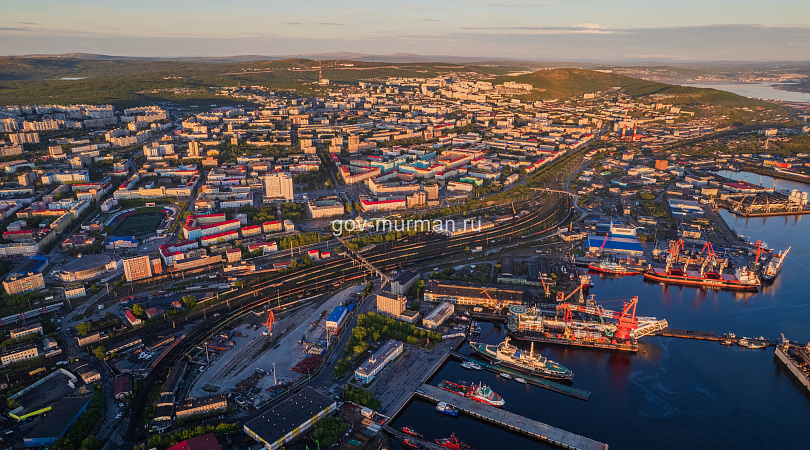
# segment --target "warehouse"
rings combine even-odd
[[[604,236],[588,235],[587,239],[588,253],[606,253],[621,254],[635,256],[639,256],[643,254],[643,247],[638,239],[627,237]]]
[[[459,305],[478,305],[492,307],[499,303],[503,305],[522,304],[525,298],[525,293],[522,289],[514,288],[491,287],[484,285],[478,285],[470,283],[431,280],[426,283],[424,294],[424,300],[428,302],[447,302]]]
[[[263,445],[266,450],[275,450],[299,436],[305,433],[320,420],[328,415],[337,408],[337,403],[330,399],[310,386],[308,386],[284,401],[270,408],[257,417],[244,424],[245,433]]]

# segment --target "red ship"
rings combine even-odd
[[[441,446],[453,450],[468,450],[472,448],[470,446],[458,440],[458,439],[453,432],[450,437],[435,440],[436,443]]]
[[[422,447],[417,443],[406,438],[406,439],[403,440],[403,444],[409,447],[418,449],[418,448]]]
[[[413,429],[412,429],[408,427],[402,427],[401,430],[402,432],[418,438],[420,439],[424,439],[424,436]]]

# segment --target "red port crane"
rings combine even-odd
[[[711,243],[711,242],[707,241],[704,245],[702,251],[704,253],[706,253],[706,258],[713,263],[713,262],[717,260],[717,256],[715,252]]]
[[[761,255],[764,249],[763,248],[762,242],[761,240],[757,240],[755,244],[755,247],[757,251],[755,262],[759,262],[760,258]]]
[[[622,311],[618,312],[604,309],[599,307],[580,305],[575,305],[568,303],[564,303],[557,305],[557,309],[565,309],[565,323],[572,323],[571,311],[576,311],[594,315],[601,317],[614,319],[618,321],[617,328],[616,337],[620,339],[630,339],[630,335],[632,331],[638,328],[638,320],[635,316],[638,297],[634,296],[629,302],[624,302]]]
[[[275,320],[273,310],[270,310],[266,321],[263,325],[267,326],[267,335],[270,336],[272,335],[272,325],[274,324]]]

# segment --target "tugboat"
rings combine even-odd
[[[401,430],[402,432],[418,438],[420,439],[424,439],[424,436],[411,428],[407,427],[402,427]]]
[[[594,272],[607,274],[611,275],[626,276],[639,275],[638,271],[630,269],[622,264],[607,260],[600,260],[597,264],[588,264],[588,269]]]
[[[747,345],[748,348],[753,349],[759,349],[764,348],[767,346],[762,342],[763,341],[751,339]]]
[[[453,417],[458,417],[458,408],[452,406],[445,402],[439,402],[436,408],[436,411],[443,414]]]
[[[749,343],[748,339],[744,337],[743,337],[738,340],[738,345],[742,347],[748,347]]]
[[[731,338],[727,337],[720,341],[720,343],[721,345],[726,346],[733,346],[733,341]]]
[[[540,355],[534,353],[532,342],[530,351],[527,353],[510,344],[510,338],[506,337],[503,342],[497,345],[491,345],[475,342],[470,342],[470,346],[477,352],[506,366],[534,375],[552,379],[570,379],[574,377],[572,371],[559,364]]]
[[[482,383],[476,385],[469,382],[463,381],[456,383],[443,380],[438,384],[438,387],[452,393],[493,406],[498,407],[504,406],[505,402],[503,398],[486,385]]]
[[[454,432],[453,432],[449,438],[436,439],[435,442],[439,445],[446,448],[453,450],[468,450],[472,448],[463,442],[459,441]]]
[[[417,449],[421,448],[421,445],[407,438],[406,437],[403,441],[403,444],[409,447]]]
[[[481,366],[471,361],[467,361],[463,363],[462,362],[461,367],[470,370],[475,370],[479,371],[483,369]]]

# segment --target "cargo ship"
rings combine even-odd
[[[734,275],[720,272],[709,272],[702,269],[700,271],[674,268],[654,268],[650,267],[644,273],[644,279],[654,281],[677,285],[746,291],[751,291],[756,292],[761,284],[755,273],[747,267],[741,267],[736,269]]]
[[[785,258],[792,247],[789,248],[782,253],[782,252],[774,254],[770,257],[770,259],[764,268],[761,276],[762,280],[767,281],[773,281],[781,270],[784,263]]]
[[[459,441],[453,432],[450,437],[446,438],[436,439],[435,442],[439,445],[446,448],[453,450],[469,450],[472,448],[463,442]]]
[[[576,346],[634,352],[638,349],[637,338],[650,335],[667,327],[668,321],[650,317],[637,317],[635,313],[638,297],[633,297],[630,302],[625,302],[622,311],[607,310],[590,302],[586,305],[563,303],[556,305],[556,315],[545,315],[536,308],[528,308],[518,305],[511,305],[507,314],[507,334],[514,339],[569,346]]]
[[[572,371],[553,361],[546,358],[539,354],[534,354],[533,343],[529,353],[522,351],[515,346],[509,343],[510,338],[507,336],[504,341],[496,345],[489,345],[477,342],[469,342],[470,346],[477,352],[490,359],[498,362],[502,365],[537,376],[553,379],[570,379],[574,377]]]
[[[482,383],[476,384],[462,381],[455,383],[444,380],[438,384],[438,387],[445,390],[471,399],[477,401],[501,408],[505,403],[503,398],[486,385]]]
[[[705,256],[699,270],[689,270],[689,260],[683,262],[681,252],[684,248],[684,240],[670,241],[670,248],[666,255],[666,268],[653,268],[651,264],[644,272],[644,279],[669,284],[720,289],[757,292],[761,283],[756,273],[750,268],[746,266],[736,268],[733,274],[723,274],[723,269],[728,266],[728,259],[721,260],[715,252],[711,243],[707,241],[702,250]]]
[[[592,263],[588,265],[588,269],[594,272],[611,275],[624,276],[639,275],[638,271],[629,268],[619,263],[606,260],[601,260],[595,264]]]

